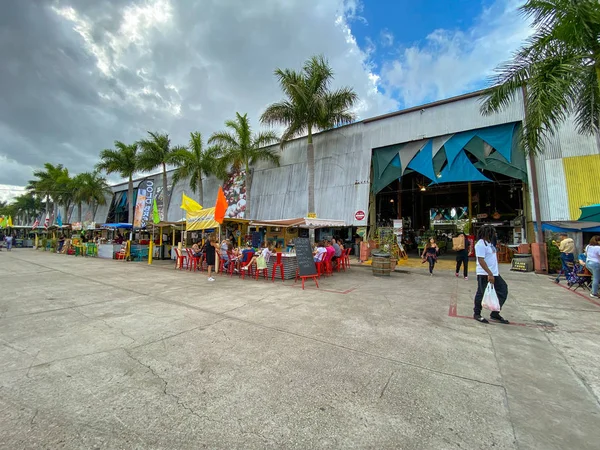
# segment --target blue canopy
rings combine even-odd
[[[106,223],[99,226],[102,228],[122,229],[131,229],[133,224],[129,223]]]

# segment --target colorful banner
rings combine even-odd
[[[211,208],[205,208],[197,212],[186,212],[186,231],[195,231],[202,230],[211,229],[219,227],[219,223],[214,219],[215,211],[215,207]]]
[[[235,218],[242,219],[245,217],[246,201],[246,176],[245,171],[242,170],[230,173],[223,184],[223,190],[227,203],[227,209],[225,215],[226,218]]]
[[[134,228],[138,229],[146,227],[147,222],[151,220],[151,216],[153,208],[153,203],[155,191],[154,184],[154,179],[150,178],[142,180],[138,186],[137,192],[137,196],[134,213],[133,229]]]

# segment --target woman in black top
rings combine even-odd
[[[437,260],[437,256],[439,251],[439,249],[433,236],[426,245],[423,254],[422,253],[423,262],[427,261],[429,264],[429,268],[430,276],[434,275],[433,274],[433,269]]]
[[[214,269],[216,258],[215,254],[216,252],[216,245],[217,245],[215,237],[210,237],[206,242],[204,249],[204,253],[206,261],[208,268],[208,281],[216,281],[211,275],[213,269]]]

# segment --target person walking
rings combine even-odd
[[[589,244],[586,249],[586,266],[592,274],[592,291],[589,296],[596,298],[599,298],[600,270],[600,236],[596,235],[591,238]]]
[[[14,239],[12,235],[8,234],[9,235],[6,235],[5,239],[7,251],[11,251],[11,250],[13,243],[13,239]]]
[[[568,263],[574,264],[574,253],[575,247],[574,240],[568,237],[567,233],[561,233],[559,243],[555,243],[559,248],[562,267],[554,281],[559,284],[560,280],[560,275],[563,274],[566,276],[570,269]]]
[[[484,225],[479,229],[475,246],[477,283],[478,285],[474,300],[474,319],[481,323],[489,323],[488,320],[481,316],[482,308],[482,302],[485,290],[490,282],[493,285],[499,300],[501,309],[508,297],[508,287],[506,283],[499,273],[499,267],[496,249],[493,244],[496,240],[496,230],[490,225]],[[503,318],[497,310],[490,313],[490,320],[504,324],[509,324],[509,321]]]
[[[431,237],[426,245],[422,254],[423,262],[427,261],[429,264],[429,270],[430,276],[432,276],[434,267],[437,261],[437,257],[439,252],[439,249],[436,243],[435,238]]]
[[[463,271],[464,279],[468,281],[468,263],[469,251],[466,237],[463,232],[460,232],[457,238],[453,239],[453,245],[454,249],[457,253],[456,258],[456,266],[455,275],[458,279],[459,276],[461,265],[463,266]]]
[[[217,239],[212,235],[207,241],[204,248],[204,252],[206,260],[208,273],[208,281],[213,282],[216,280],[212,276],[212,272],[215,268],[216,254],[216,247],[218,246]]]

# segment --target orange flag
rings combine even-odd
[[[215,207],[214,218],[217,223],[222,224],[225,217],[225,215],[228,205],[225,195],[221,186],[220,185],[217,197]]]

